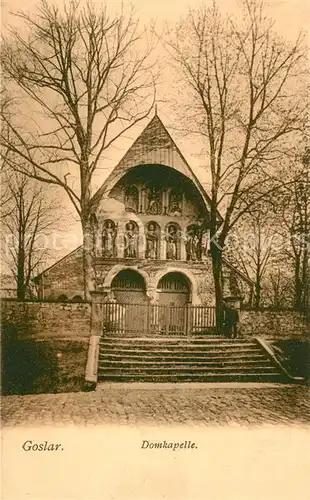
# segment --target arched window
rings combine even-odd
[[[65,295],[63,294],[59,296],[58,299],[59,302],[64,302],[68,301],[68,297]]]
[[[179,225],[175,223],[169,223],[166,227],[166,235],[165,233],[166,241],[166,260],[180,260],[180,255],[181,233],[181,229]]]
[[[124,257],[127,258],[138,258],[138,248],[139,232],[139,228],[136,222],[131,220],[130,221],[126,223],[125,227],[124,242]]]
[[[145,258],[150,259],[160,259],[160,240],[161,230],[159,224],[151,220],[146,226],[146,230],[145,235],[146,239],[146,243]]]
[[[125,210],[129,212],[132,212],[137,213],[139,208],[139,192],[136,186],[130,186],[125,189],[124,198]]]
[[[116,253],[115,238],[116,240],[117,233],[117,229],[115,223],[111,219],[107,219],[109,220],[104,221],[103,227],[102,238],[102,251],[103,257],[107,258],[111,258],[115,257]]]
[[[73,302],[83,302],[83,300],[81,296],[79,295],[75,295],[72,299]]]

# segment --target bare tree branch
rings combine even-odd
[[[137,19],[132,9],[126,13],[123,9],[117,14],[110,16],[105,5],[100,7],[89,2],[84,6],[73,0],[62,10],[55,5],[42,0],[35,16],[20,12],[16,14],[25,24],[27,33],[13,29],[3,43],[1,59],[5,83],[14,87],[17,98],[9,113],[3,110],[1,114],[3,122],[10,130],[10,140],[1,133],[1,144],[9,154],[8,162],[12,169],[46,183],[59,186],[63,188],[81,219],[85,249],[90,247],[87,240],[91,231],[92,193],[92,179],[105,151],[137,123],[148,116],[154,103],[156,74],[155,65],[150,58],[152,46],[147,39],[145,31],[140,30]],[[90,251],[84,250],[85,296],[92,285],[91,256]],[[36,124],[34,120],[25,123],[18,112],[25,102],[40,117],[40,123]],[[79,180],[74,186],[69,181],[70,177]]]

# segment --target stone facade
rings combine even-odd
[[[160,120],[156,115],[113,171],[92,199],[94,208],[92,216],[94,251],[94,291],[116,297],[119,303],[140,300],[177,305],[186,303],[214,305],[214,292],[211,259],[209,253],[209,232],[208,225],[210,205],[208,196]],[[41,298],[79,300],[83,295],[82,270],[82,248],[79,248],[37,277]],[[223,280],[224,294],[228,296],[244,296],[246,301],[252,285],[232,266],[224,265]]]

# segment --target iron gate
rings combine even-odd
[[[184,306],[161,305],[144,303],[136,304],[124,304],[109,302],[103,304],[103,327],[105,332],[110,333],[124,334],[128,333],[141,335],[146,334],[158,334],[181,335],[209,333],[214,332],[216,325],[215,307],[190,305]]]

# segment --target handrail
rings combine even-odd
[[[305,381],[306,379],[302,377],[297,377],[290,374],[278,359],[274,353],[274,352],[268,343],[263,339],[259,337],[255,337],[255,341],[264,349],[269,356],[287,377],[291,380],[297,383],[297,382],[300,383]]]

